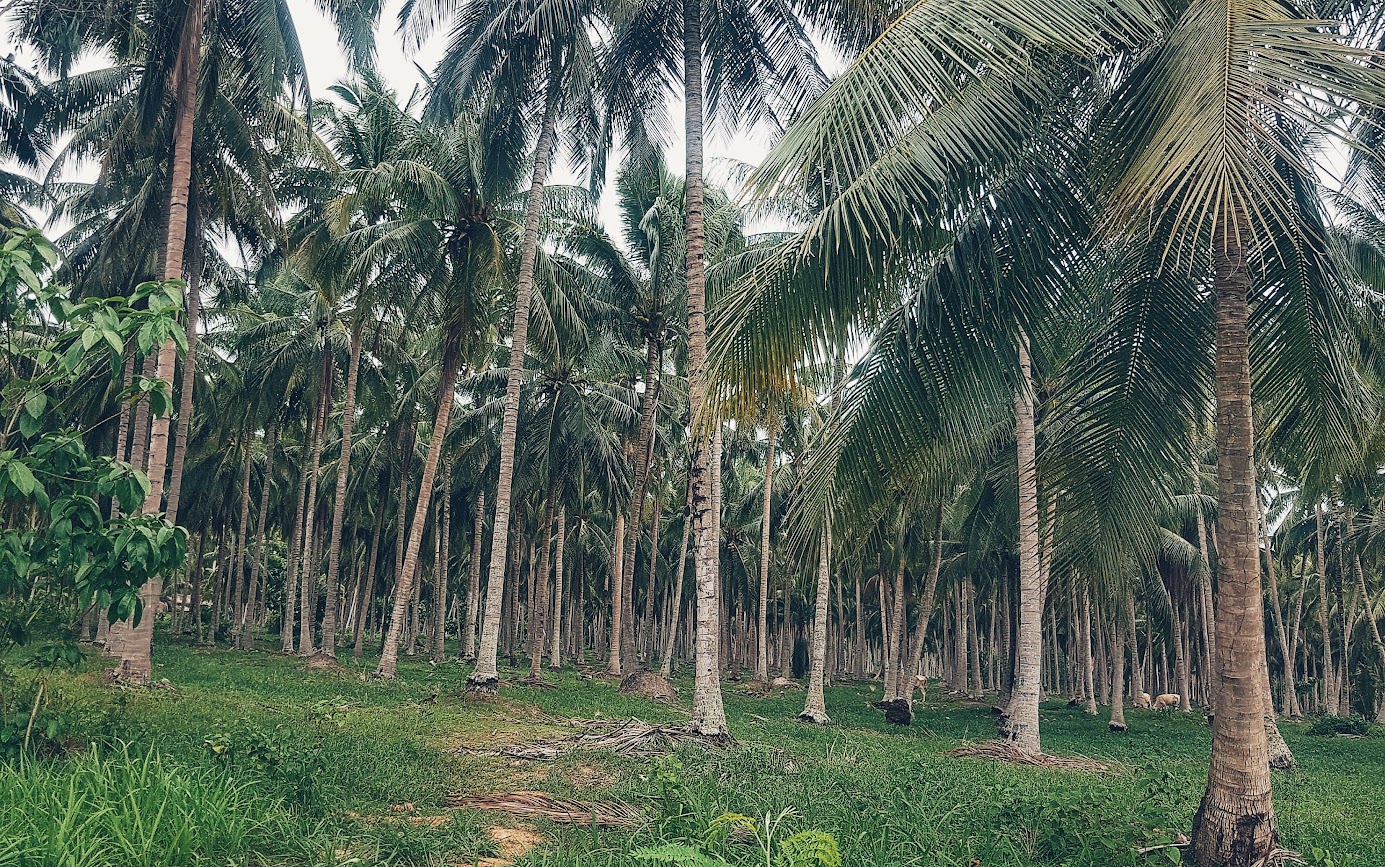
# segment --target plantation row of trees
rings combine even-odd
[[[410,46],[446,31],[446,51],[423,93],[400,99],[372,72],[376,6],[325,2],[356,74],[313,105],[291,13],[279,0],[21,0],[11,13],[41,72],[7,61],[0,76],[6,155],[30,172],[4,175],[5,219],[17,226],[46,211],[69,222],[54,269],[28,256],[36,302],[5,308],[11,418],[5,515],[12,600],[66,599],[134,683],[151,678],[154,612],[167,603],[174,631],[218,641],[329,657],[379,643],[378,678],[394,678],[400,652],[471,660],[470,688],[495,690],[502,653],[532,669],[597,660],[616,676],[693,662],[692,732],[726,738],[720,681],[729,674],[806,677],[805,722],[829,721],[823,686],[831,677],[880,676],[886,699],[909,698],[918,670],[941,675],[960,693],[998,692],[1003,749],[1040,756],[1039,700],[1047,692],[1107,705],[1119,731],[1128,697],[1164,691],[1214,712],[1211,774],[1186,857],[1198,866],[1262,864],[1278,847],[1269,768],[1289,761],[1274,714],[1383,712],[1380,402],[1382,167],[1374,150],[1382,80],[1380,8],[1363,3],[927,0],[914,6],[554,0],[407,3],[398,34]],[[115,540],[137,511],[155,556],[116,542],[100,569],[150,572],[121,595],[53,563],[46,487],[67,480],[38,443],[58,430],[74,431],[115,481],[91,491]],[[703,181],[706,123],[782,132],[764,165],[744,168],[741,199]],[[53,325],[60,343],[110,342],[118,361],[39,381],[42,358],[16,349]],[[49,277],[72,299],[122,298],[111,337],[44,294]],[[183,304],[183,334],[139,328],[137,312],[168,291]],[[854,61],[832,82],[821,71],[810,29]],[[584,189],[547,182],[557,158],[591,176]],[[595,196],[610,181],[619,224],[601,225]],[[665,165],[660,146],[682,129],[683,171]],[[768,213],[791,229],[753,234],[748,219]],[[67,169],[94,164],[94,183],[65,181]],[[1349,144],[1346,173],[1323,170]]]

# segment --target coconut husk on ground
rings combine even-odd
[[[445,800],[446,807],[502,812],[517,816],[540,817],[561,823],[592,826],[628,828],[637,826],[641,820],[638,811],[623,802],[583,802],[532,791],[515,792],[468,796],[452,795]]]
[[[969,744],[944,752],[945,757],[979,757],[1002,761],[1013,764],[1063,770],[1090,772],[1107,772],[1111,768],[1106,764],[1083,756],[1059,756],[1043,753],[1036,755],[1019,750],[1011,744],[1000,741],[993,740],[978,744]]]
[[[655,673],[637,670],[624,678],[620,683],[619,692],[626,695],[635,695],[659,702],[670,703],[676,701],[677,691],[666,679]]]

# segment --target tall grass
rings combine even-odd
[[[94,746],[91,751],[65,761],[0,764],[0,864],[51,867],[178,867],[182,865],[241,863],[249,856],[286,857],[296,854],[305,838],[303,823],[278,803],[259,796],[226,775],[203,768],[194,772],[150,750],[141,752],[127,747],[102,755]]]

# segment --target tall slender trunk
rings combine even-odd
[[[660,496],[655,498],[650,529],[650,546],[649,577],[640,627],[640,645],[647,661],[653,663],[653,635],[655,631],[653,627],[657,581],[657,565],[659,557],[659,538],[664,504],[664,498]]]
[[[549,662],[550,668],[560,670],[562,661],[561,645],[563,634],[563,619],[562,614],[564,595],[565,540],[566,532],[566,515],[565,506],[559,506],[557,515],[556,542],[556,549],[554,557],[554,584]]]
[[[1203,642],[1207,650],[1207,658],[1209,662],[1216,658],[1216,644],[1215,605],[1212,597],[1211,574],[1211,561],[1207,530],[1200,501],[1201,493],[1201,472],[1197,454],[1195,450],[1192,459],[1193,490],[1198,501],[1195,510],[1199,549],[1203,567],[1198,574],[1198,589],[1203,615],[1201,619]],[[1215,714],[1215,679],[1208,678],[1212,691],[1210,706]]]
[[[624,625],[624,559],[621,552],[625,549],[626,526],[624,513],[618,513],[615,518],[612,534],[612,544],[610,568],[611,574],[611,625],[608,649],[608,674],[618,677],[622,675],[622,664],[620,648],[621,636]]]
[[[1322,678],[1325,713],[1332,713],[1335,706],[1337,691],[1333,653],[1326,571],[1324,507],[1319,503],[1315,508],[1315,531],[1316,553],[1315,563],[1318,593],[1318,618],[1321,635]]]
[[[970,663],[968,692],[970,696],[980,697],[984,694],[981,679],[981,658],[979,636],[980,627],[976,601],[976,591],[974,581],[970,579],[965,582],[965,592],[967,615],[969,622],[969,657]]]
[[[378,567],[385,511],[384,500],[387,488],[383,479],[380,487],[379,506],[376,511],[368,564],[366,574],[362,584],[358,606],[358,610],[353,627],[353,645],[352,654],[354,658],[360,658],[363,654],[365,629],[367,614],[372,605],[374,597],[375,580]]]
[[[671,675],[675,641],[681,617],[686,569],[686,563],[693,523],[691,512],[692,493],[690,488],[684,515],[684,525],[678,558],[673,565],[673,589],[671,595],[667,622],[664,630],[660,675],[667,680]]]
[[[203,0],[191,0],[185,12],[175,70],[174,130],[167,232],[165,240],[163,276],[165,280],[178,280],[184,277],[183,264],[188,224],[188,207],[191,182],[193,133],[196,110],[204,15]],[[162,590],[162,576],[154,576],[142,587],[139,594],[142,610],[138,618],[122,622],[112,629],[112,639],[122,655],[117,673],[122,681],[140,684],[149,682],[152,671],[152,643],[155,615]],[[170,420],[165,414],[151,422],[145,469],[151,485],[141,512],[157,513],[163,503]],[[175,341],[169,338],[159,347],[155,375],[172,390],[177,350]],[[144,449],[144,444],[136,439],[134,449]]]
[[[755,636],[755,680],[770,680],[769,606],[770,602],[770,504],[774,491],[774,436],[777,432],[777,421],[772,419],[766,423],[765,462],[765,489],[760,497],[760,608],[756,611]]]
[[[314,654],[313,628],[316,612],[316,585],[319,574],[319,562],[316,552],[316,537],[315,526],[321,458],[331,401],[330,355],[324,353],[323,370],[312,435],[312,443],[307,496],[305,503],[303,548],[305,555],[301,568],[298,650],[301,655],[308,656]]]
[[[530,610],[530,633],[529,637],[530,679],[539,682],[542,678],[542,662],[547,636],[548,599],[550,560],[554,504],[554,492],[550,490],[545,506],[540,533],[543,547],[538,559],[538,566],[533,580],[534,591],[529,600]]]
[[[449,546],[450,537],[451,469],[444,470],[441,492],[440,520],[437,526],[438,542],[434,566],[433,609],[433,646],[431,660],[436,663],[445,661],[446,614],[448,591],[448,563],[450,555]]]
[[[627,533],[622,550],[623,564],[620,571],[624,579],[621,599],[623,617],[619,648],[622,670],[627,674],[639,667],[635,648],[633,615],[633,589],[636,557],[643,520],[643,508],[650,482],[655,416],[661,382],[658,368],[660,349],[657,340],[647,339],[643,397],[641,403],[641,421],[634,455],[634,481],[628,519],[624,522]],[[654,568],[651,560],[651,588],[653,583]]]
[[[1264,715],[1265,698],[1259,670],[1265,666],[1265,636],[1256,526],[1258,512],[1251,403],[1247,295],[1250,283],[1243,245],[1249,228],[1245,214],[1232,204],[1213,236],[1214,275],[1213,286],[1217,304],[1215,342],[1218,496],[1217,536],[1220,568],[1217,596],[1217,707],[1212,726],[1212,749],[1207,787],[1193,822],[1189,861],[1199,867],[1248,867],[1265,863],[1278,845],[1272,796]]]
[[[351,455],[357,387],[362,346],[362,322],[358,321],[353,324],[350,346],[341,428],[341,442],[333,506],[332,521],[325,586],[326,602],[322,628],[322,653],[334,657],[336,653],[337,609],[339,570]]]
[[[904,663],[908,668],[901,667],[898,682],[897,697],[911,697],[914,687],[912,676],[920,667],[929,625],[932,615],[942,559],[943,533],[943,513],[939,507],[937,525],[937,533],[934,541],[933,554],[925,584],[924,591],[919,603],[916,617],[917,621],[912,642]]]
[[[1131,688],[1132,694],[1137,700],[1146,690],[1144,682],[1142,662],[1140,657],[1134,591],[1127,589],[1125,604],[1125,624],[1131,662]]]
[[[536,146],[531,184],[528,192],[525,223],[516,291],[506,392],[501,432],[499,465],[485,610],[476,667],[467,680],[467,689],[494,691],[498,684],[498,656],[500,621],[510,534],[511,498],[521,390],[543,194],[556,140],[556,123],[561,84],[559,58],[555,55],[551,64],[545,98],[544,113]]]
[[[1270,600],[1273,625],[1281,657],[1283,672],[1283,713],[1291,718],[1297,718],[1302,715],[1297,701],[1294,671],[1294,661],[1290,649],[1287,629],[1282,610],[1276,573],[1272,543],[1272,538],[1263,510],[1259,515],[1259,522],[1265,542],[1265,565],[1268,584],[1267,594]],[[1385,653],[1381,660],[1385,663]]]
[[[1124,620],[1124,612],[1118,612],[1113,618],[1113,640],[1111,644],[1111,653],[1114,669],[1112,683],[1111,709],[1108,730],[1115,732],[1126,732],[1127,728],[1124,712],[1125,694],[1125,656],[1126,634]],[[1118,611],[1121,606],[1117,604]]]
[[[1095,686],[1095,672],[1092,642],[1092,623],[1090,591],[1084,588],[1081,600],[1080,623],[1081,623],[1080,648],[1085,686],[1085,711],[1090,717],[1098,714]]]
[[[267,539],[267,523],[270,495],[273,488],[273,470],[275,453],[277,445],[277,426],[271,422],[266,433],[266,464],[263,476],[257,518],[255,551],[251,570],[247,606],[249,616],[243,619],[241,629],[241,645],[243,649],[253,649],[254,645],[253,637],[254,617],[259,581],[265,559],[265,551]]]
[[[817,575],[813,627],[811,642],[809,681],[804,709],[798,717],[803,721],[818,724],[828,724],[830,720],[825,707],[824,676],[827,634],[827,613],[831,573],[831,525],[830,516],[824,522],[819,548],[819,559]]]
[[[233,631],[232,643],[236,648],[242,645],[240,633],[246,621],[245,587],[247,554],[249,545],[249,518],[251,499],[251,485],[252,451],[250,439],[251,432],[247,429],[244,434],[244,452],[240,490],[241,504],[236,534],[237,542],[233,557],[234,569],[233,592],[231,612],[235,625]]]
[[[176,525],[179,508],[182,479],[191,427],[196,367],[197,326],[200,317],[201,303],[200,295],[201,263],[200,245],[194,245],[194,253],[190,262],[186,290],[187,319],[185,326],[186,349],[181,370],[182,384],[179,395],[178,423],[166,498],[166,511],[169,522]]]
[[[288,541],[288,560],[284,591],[284,615],[281,627],[281,652],[292,654],[295,650],[294,631],[296,620],[296,604],[298,596],[298,574],[300,570],[302,531],[309,476],[309,469],[306,462],[311,447],[306,440],[300,454],[299,481],[296,505]],[[308,436],[311,440],[311,430],[315,423],[315,419],[308,424]]]
[[[474,661],[476,648],[476,630],[479,607],[480,585],[480,574],[484,528],[485,493],[479,493],[474,515],[468,589],[464,628],[461,646],[461,658],[466,661]]]
[[[397,658],[408,604],[412,594],[419,553],[443,443],[455,400],[454,387],[459,365],[459,349],[455,335],[448,334],[443,348],[442,369],[437,395],[438,406],[420,481],[420,486],[402,566],[396,581],[392,611],[380,660],[373,676],[382,679],[395,679],[397,675]]]
[[[1031,367],[1026,337],[1021,337],[1018,348],[1020,372],[1020,389],[1016,396],[1016,425],[1019,507],[1019,614],[1017,627],[1015,672],[1011,698],[1006,710],[1002,737],[1017,750],[1031,754],[1042,752],[1039,728],[1039,705],[1041,693],[1042,615],[1044,605],[1044,584],[1041,573],[1034,410]]]
[[[889,639],[884,648],[883,673],[883,699],[889,700],[899,695],[899,659],[903,651],[904,637],[904,623],[907,611],[904,589],[904,580],[906,565],[902,531],[897,545],[899,561],[896,566],[893,589],[893,601],[888,634]]]
[[[703,154],[704,141],[703,14],[702,0],[683,0],[683,76],[685,107],[685,241],[688,324],[688,359],[687,370],[691,426],[695,434],[689,472],[693,496],[697,614],[696,669],[691,728],[698,733],[719,736],[728,734],[720,686],[719,634],[718,559],[719,540],[716,533],[707,422],[716,423],[715,411],[708,411]]]

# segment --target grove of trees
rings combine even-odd
[[[1212,717],[1209,779],[1184,858],[1200,867],[1260,866],[1279,848],[1269,769],[1292,764],[1275,718],[1359,714],[1385,722],[1385,555],[1379,523],[1385,461],[1385,163],[1381,159],[1385,6],[1309,0],[924,0],[914,4],[667,0],[411,0],[382,27],[380,4],[323,1],[352,75],[316,94],[285,0],[18,0],[5,19],[36,64],[0,63],[0,219],[5,225],[0,462],[0,592],[15,623],[47,604],[112,655],[122,682],[151,680],[158,612],[174,635],[209,645],[330,657],[379,652],[376,678],[395,679],[400,655],[466,663],[470,691],[500,689],[502,659],[530,673],[577,665],[626,679],[692,670],[691,732],[726,741],[723,681],[805,681],[804,723],[831,721],[823,687],[835,679],[880,678],[883,700],[912,700],[919,672],[964,695],[998,694],[997,756],[1042,757],[1041,699],[1063,695],[1125,732],[1125,705],[1165,694]],[[438,35],[446,49],[419,92],[395,93],[374,66],[376,35],[415,46]],[[761,165],[707,165],[708,134],[755,130],[775,141]],[[82,500],[86,566],[60,555],[70,516],[52,504]],[[60,364],[43,343],[110,357]],[[57,464],[52,443],[80,443],[82,455]],[[824,51],[850,61],[836,78],[823,72]],[[559,162],[589,183],[551,183]]]

